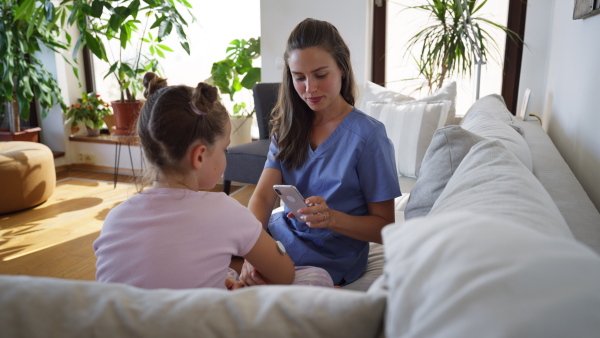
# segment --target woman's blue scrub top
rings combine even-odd
[[[308,146],[308,158],[300,168],[291,170],[274,157],[280,152],[273,137],[265,167],[280,170],[282,174],[282,184],[294,185],[305,198],[312,196],[323,196],[329,208],[351,215],[360,216],[368,215],[367,203],[379,202],[393,199],[401,195],[395,161],[393,144],[387,136],[384,124],[354,108],[342,121],[330,136],[314,151]],[[310,228],[303,221],[285,216],[291,211],[285,206],[284,212],[274,213],[271,217],[268,228],[272,236],[283,243],[296,266],[318,266],[328,271],[336,285],[349,283],[357,279],[365,271],[369,249],[369,243],[348,237],[327,229]]]

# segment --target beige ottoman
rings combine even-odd
[[[46,201],[52,194],[56,184],[56,177],[53,154],[51,150],[45,145],[40,143],[12,141],[10,142],[0,142],[0,214],[17,211],[34,206]]]

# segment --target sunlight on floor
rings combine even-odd
[[[132,184],[119,183],[116,188],[109,182],[70,178],[58,182],[54,193],[48,201],[28,211],[9,214],[0,221],[0,235],[2,239],[2,247],[0,251],[0,260],[7,261],[46,249],[100,231],[104,220],[109,210],[137,192]]]

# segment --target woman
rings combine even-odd
[[[401,195],[397,177],[392,143],[387,137],[384,125],[354,108],[354,77],[351,65],[349,49],[335,27],[327,22],[307,18],[296,26],[289,37],[284,55],[285,67],[278,100],[273,112],[272,142],[264,170],[248,207],[275,239],[282,242],[295,264],[318,266],[328,271],[336,285],[344,285],[357,279],[365,270],[370,242],[381,242],[381,228],[394,221],[394,198]],[[277,198],[272,186],[278,184],[295,185],[306,198],[308,208],[300,209],[301,219],[295,219],[286,206],[284,213],[271,214]],[[246,261],[242,270],[241,281],[249,285],[263,284],[260,274]]]

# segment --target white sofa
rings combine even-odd
[[[384,244],[372,252],[368,275],[379,275],[367,291],[290,286],[268,286],[243,289],[232,292],[210,289],[184,290],[145,290],[123,285],[22,276],[0,276],[0,337],[164,336],[249,337],[599,337],[600,328],[600,216],[571,171],[537,121],[518,122],[508,113],[500,96],[491,95],[476,102],[464,118],[461,126],[448,126],[437,130],[421,162],[417,179],[408,180],[412,190],[398,204],[399,220],[383,229]],[[363,287],[375,278],[362,279]]]

